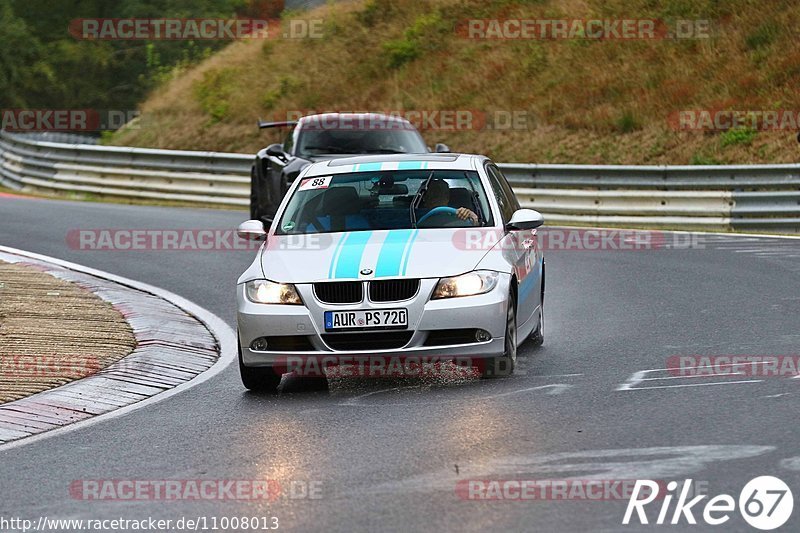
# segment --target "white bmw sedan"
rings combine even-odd
[[[379,358],[455,359],[471,361],[486,378],[510,374],[514,369],[518,346],[528,338],[536,345],[543,343],[545,264],[535,233],[544,220],[538,212],[522,208],[504,176],[495,164],[484,156],[456,154],[426,154],[422,155],[387,155],[331,160],[310,165],[298,176],[281,204],[269,229],[259,221],[247,221],[238,228],[240,237],[264,241],[253,264],[242,275],[237,284],[239,359],[242,381],[249,390],[276,390],[288,359],[323,358],[327,365],[343,360]]]

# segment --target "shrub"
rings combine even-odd
[[[733,128],[735,129],[730,129],[722,133],[720,137],[720,143],[722,147],[737,145],[750,145],[756,136],[757,135],[757,131],[747,128]]]
[[[222,69],[205,72],[202,79],[194,85],[194,95],[204,112],[210,116],[212,123],[220,122],[227,117],[230,108],[230,104],[228,100],[232,92],[234,84],[235,74],[232,69]]]
[[[625,111],[615,122],[615,127],[618,132],[623,133],[630,133],[636,130],[640,129],[641,125],[636,117],[633,112],[629,111]]]
[[[750,50],[756,50],[760,48],[766,47],[773,43],[779,34],[779,28],[774,22],[770,22],[761,25],[753,32],[746,37],[745,41],[746,47]]]
[[[419,15],[414,22],[404,33],[402,38],[388,41],[382,44],[390,68],[397,68],[416,59],[422,55],[423,51],[435,50],[439,45],[443,35],[450,31],[438,12]]]
[[[722,163],[720,161],[712,157],[697,153],[692,156],[690,163],[692,165],[718,165]]]

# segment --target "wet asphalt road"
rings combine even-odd
[[[325,390],[311,390],[301,380],[285,378],[280,395],[262,397],[244,391],[234,364],[209,381],[165,401],[112,420],[10,450],[0,450],[0,517],[169,519],[211,517],[277,517],[282,531],[360,531],[465,530],[531,531],[640,530],[642,525],[621,525],[627,500],[476,501],[456,488],[470,480],[500,479],[693,480],[712,494],[738,495],[746,482],[759,475],[778,475],[800,496],[800,431],[795,427],[800,381],[786,376],[676,378],[664,370],[671,355],[800,355],[800,241],[744,237],[700,236],[689,249],[547,251],[546,342],[542,348],[521,347],[518,373],[507,379],[488,381],[456,379],[337,379]],[[69,230],[97,228],[176,229],[232,229],[247,216],[244,212],[132,206],[2,197],[0,201],[0,244],[57,257],[162,287],[201,305],[234,326],[236,279],[253,258],[250,252],[142,252],[81,251],[67,245]],[[68,487],[77,479],[265,479],[277,479],[284,489],[276,501],[85,501],[72,497]],[[661,526],[663,530],[752,530],[735,510],[726,526]],[[800,530],[798,512],[783,529]],[[650,521],[656,520],[660,502],[647,508]],[[303,497],[303,487],[312,487],[315,498]]]

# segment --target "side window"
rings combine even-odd
[[[492,190],[494,195],[497,200],[503,220],[504,225],[510,220],[518,205],[517,201],[512,192],[505,179],[499,171],[494,165],[487,165],[486,169],[489,176]]]
[[[518,200],[506,178],[502,173],[499,168],[493,165],[491,167],[497,175],[501,186],[504,192],[509,199],[514,210],[515,211],[521,208]]]

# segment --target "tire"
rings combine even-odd
[[[533,347],[540,347],[544,342],[544,328],[545,324],[544,313],[545,291],[545,283],[546,279],[545,274],[545,264],[543,259],[542,270],[540,306],[540,310],[539,323],[536,329],[530,334],[529,339]]]
[[[529,339],[533,347],[537,347],[542,345],[544,341],[544,308],[542,303],[540,314],[538,327],[531,333]]]
[[[517,346],[516,303],[512,292],[509,295],[506,317],[505,346],[504,352],[502,356],[485,359],[482,374],[482,378],[494,378],[513,375],[517,354]]]
[[[239,346],[239,358],[238,356],[240,374],[243,385],[249,390],[256,392],[276,392],[281,380],[282,376],[269,367],[249,367],[244,365],[241,350]]]
[[[307,391],[325,391],[329,390],[328,381],[326,377],[308,376],[298,377],[297,380],[298,384],[301,389]]]

